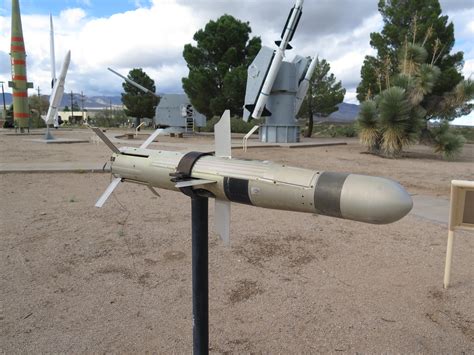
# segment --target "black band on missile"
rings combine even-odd
[[[207,153],[192,151],[187,153],[183,156],[179,162],[175,173],[171,173],[172,179],[170,180],[174,182],[185,181],[190,180],[193,167],[195,164],[202,156],[211,155],[211,153]],[[190,197],[193,197],[197,195],[201,196],[201,193],[205,190],[199,189],[199,193],[190,186],[188,187],[179,188],[181,192]]]
[[[349,174],[345,173],[323,172],[317,180],[314,197],[314,205],[317,213],[328,216],[339,217],[343,217],[340,209],[340,199],[343,185],[346,179]]]
[[[208,153],[193,151],[187,153],[182,157],[177,166],[176,173],[169,174],[175,178],[171,180],[176,182],[185,179],[191,178],[192,169],[195,164],[202,156],[211,155],[211,153]]]
[[[230,201],[249,205],[253,205],[250,199],[248,188],[249,182],[250,181],[243,179],[224,177],[224,191],[226,196]]]

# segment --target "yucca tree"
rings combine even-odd
[[[367,146],[369,152],[391,157],[400,156],[403,148],[416,142],[426,124],[428,111],[425,107],[425,98],[431,94],[440,76],[441,71],[428,57],[426,49],[421,45],[406,41],[398,56],[398,72],[391,78],[386,77],[382,79],[387,87],[373,99],[365,101],[361,105],[358,121],[360,142]],[[474,83],[470,80],[463,80],[451,91],[439,98],[436,103],[437,111],[452,115],[455,110],[463,110],[469,113],[473,106],[470,102],[474,97]],[[435,145],[435,151],[443,153],[445,157],[451,158],[460,152],[464,141],[448,132],[449,126],[442,125],[443,129],[435,130],[429,132],[431,144]]]

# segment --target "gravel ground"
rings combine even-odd
[[[218,353],[474,353],[474,240],[472,232],[460,231],[456,240],[451,289],[442,289],[447,227],[412,215],[390,225],[378,226],[308,214],[269,210],[233,204],[230,247],[223,246],[214,232],[210,232],[210,348]],[[123,183],[101,210],[92,207],[111,179],[108,174],[5,174],[0,177],[0,352],[11,353],[146,352],[169,353],[190,353],[192,346],[190,207],[189,198],[177,193],[160,190],[160,199],[141,186]],[[308,168],[380,175],[398,180],[413,194],[448,197],[450,179],[473,179],[474,145],[467,145],[462,157],[454,162],[445,162],[420,145],[411,148],[404,159],[385,159],[362,153],[364,149],[354,140],[348,140],[348,146],[296,149],[272,148],[234,152],[234,156],[275,161]],[[27,142],[25,138],[0,134],[0,162],[105,162],[111,154],[104,144],[49,145]],[[210,138],[200,137],[177,141],[177,145],[209,143]],[[56,133],[65,136],[91,135],[86,131]],[[213,203],[210,203],[210,221],[213,226]]]

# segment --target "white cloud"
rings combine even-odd
[[[88,95],[117,93],[121,91],[121,80],[107,71],[106,67],[112,67],[124,74],[134,67],[141,67],[155,80],[158,92],[181,92],[181,77],[188,75],[182,53],[184,44],[193,42],[192,36],[211,19],[216,19],[226,12],[244,21],[249,21],[253,34],[260,36],[264,45],[273,46],[273,41],[280,37],[280,33],[292,4],[290,0],[265,0],[257,2],[253,0],[227,1],[203,0],[196,1],[186,0],[129,0],[130,4],[135,4],[137,9],[101,18],[93,17],[88,13],[89,9],[73,8],[64,9],[54,20],[56,35],[56,65],[58,69],[67,50],[71,49],[72,57],[66,85],[66,90],[83,91]],[[375,0],[358,1],[338,0],[337,7],[333,1],[306,1],[300,25],[292,43],[294,49],[287,53],[289,61],[296,54],[313,57],[316,52],[331,63],[331,70],[347,89],[346,101],[354,101],[356,87],[360,79],[360,69],[365,55],[374,53],[369,44],[369,32],[379,31],[384,23],[378,13]],[[29,79],[44,90],[50,86],[49,39],[49,16],[23,15],[23,23],[27,54]],[[465,51],[465,66],[463,71],[467,76],[474,71],[474,54],[472,36],[474,32],[474,9],[461,0],[456,0],[456,4],[443,0],[448,10],[449,19],[454,21],[457,41],[455,49]],[[0,74],[3,81],[9,80],[10,68],[8,55],[9,49],[10,18],[0,13],[0,33],[8,34],[0,37]],[[90,5],[90,0],[77,0],[75,4]]]

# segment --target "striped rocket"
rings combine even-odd
[[[12,15],[11,38],[11,53],[10,51],[12,70],[12,81],[9,82],[9,87],[11,87],[13,92],[13,100],[14,110],[13,115],[16,126],[21,129],[29,127],[30,115],[28,101],[28,88],[33,88],[33,84],[27,81],[26,62],[26,55],[21,20],[19,0],[12,0]]]

